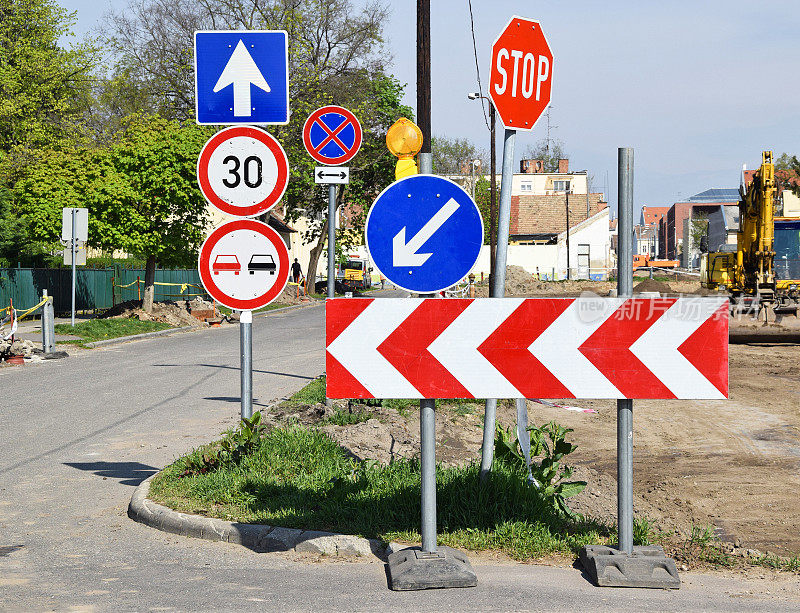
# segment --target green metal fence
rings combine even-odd
[[[15,308],[26,309],[38,303],[45,289],[52,296],[56,312],[68,312],[71,308],[71,268],[46,269],[26,268],[0,269],[0,307],[9,305],[9,300],[13,300]],[[102,269],[78,268],[76,275],[76,310],[96,310],[107,309],[123,301],[139,299],[144,287],[145,269],[126,269],[114,267]],[[155,300],[182,300],[197,294],[205,295],[196,269],[157,269],[155,276]]]

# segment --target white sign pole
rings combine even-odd
[[[253,412],[252,383],[253,378],[252,363],[252,311],[246,310],[241,312],[240,317],[240,337],[241,371],[241,415],[242,419],[251,419]]]
[[[71,299],[71,324],[74,329],[75,323],[76,297],[76,264],[77,250],[76,225],[77,209],[72,207],[71,212],[71,242],[72,276]]]

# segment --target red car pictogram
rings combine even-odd
[[[233,271],[235,275],[238,275],[241,270],[241,266],[236,255],[224,255],[217,255],[212,266],[212,270],[215,275],[222,271]]]

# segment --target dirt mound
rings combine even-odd
[[[197,299],[189,303],[168,301],[154,303],[152,313],[147,313],[142,310],[142,301],[138,300],[127,301],[109,309],[99,317],[104,318],[133,318],[145,321],[154,321],[167,323],[176,327],[190,326],[195,327],[202,327],[206,325],[191,314],[191,309],[198,310],[212,309],[213,304]]]
[[[615,284],[607,281],[581,280],[543,281],[520,266],[512,265],[506,268],[506,296],[578,296],[584,292],[591,292],[605,296]],[[481,297],[488,297],[488,285],[476,287],[476,296]]]
[[[658,292],[662,294],[669,294],[673,292],[670,286],[665,283],[652,279],[646,279],[636,285],[633,289],[634,294],[645,292]]]

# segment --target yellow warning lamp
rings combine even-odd
[[[386,141],[387,147],[392,154],[398,158],[395,173],[396,180],[419,173],[414,157],[422,148],[423,136],[420,128],[411,121],[405,118],[400,118],[387,130]]]

